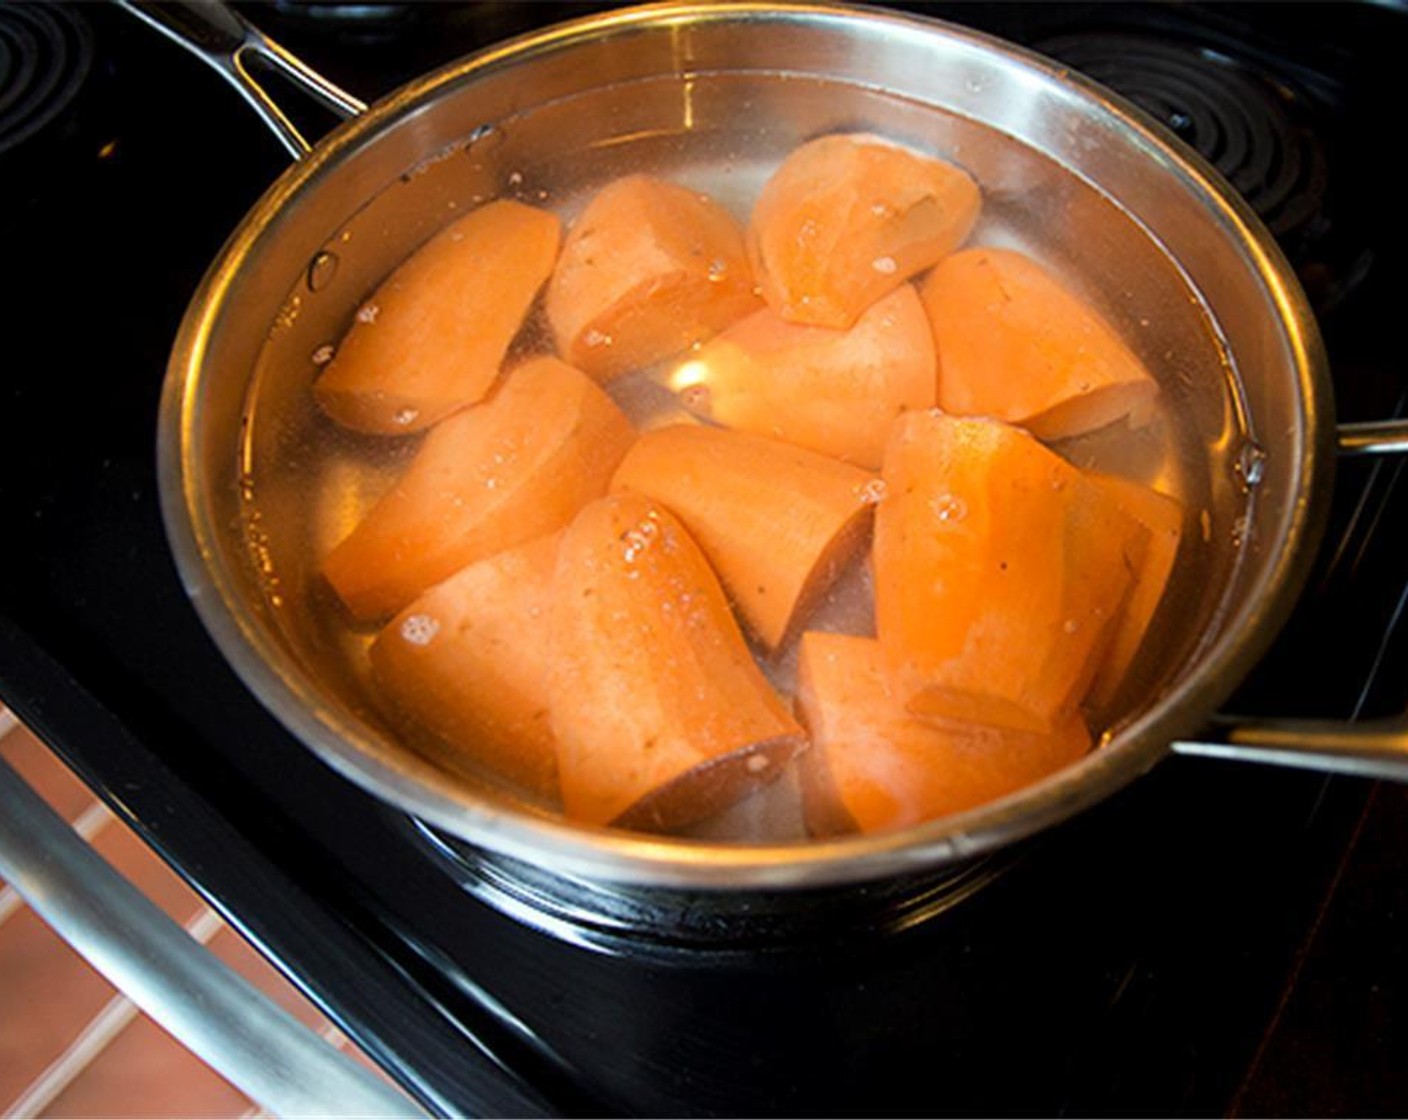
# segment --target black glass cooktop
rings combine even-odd
[[[737,949],[661,951],[542,932],[487,905],[414,823],[350,787],[297,746],[235,680],[196,621],[165,549],[154,488],[154,423],[166,351],[196,281],[240,216],[285,165],[279,147],[220,80],[115,7],[10,4],[0,8],[0,260],[5,274],[0,396],[0,694],[235,922],[283,964],[341,1025],[416,1094],[441,1112],[701,1114],[1388,1114],[1408,1112],[1408,796],[1401,787],[1175,758],[1100,808],[1040,839],[984,888],[908,929],[811,923],[807,936]],[[1031,45],[1112,84],[1213,160],[1273,228],[1311,295],[1329,346],[1341,416],[1369,420],[1401,411],[1408,378],[1395,328],[1405,285],[1405,214],[1385,157],[1408,15],[1378,5],[932,5],[908,5]],[[1408,585],[1399,545],[1408,499],[1398,464],[1345,462],[1326,546],[1309,593],[1280,644],[1236,699],[1243,711],[1339,717],[1403,709],[1408,650],[1399,615]],[[343,86],[369,98],[455,55],[590,6],[553,4],[389,5],[282,2],[240,9]]]

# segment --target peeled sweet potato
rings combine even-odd
[[[912,285],[906,283],[871,305],[848,331],[789,323],[769,308],[760,310],[709,341],[675,374],[683,403],[695,413],[732,429],[770,436],[869,469],[879,468],[892,420],[904,410],[932,407],[935,400],[936,364],[929,320]]]
[[[602,381],[662,360],[719,331],[759,307],[740,229],[726,210],[713,200],[681,185],[645,175],[632,175],[612,182],[594,197],[570,230],[546,293],[546,311],[560,352],[567,361]]]
[[[555,215],[514,201],[497,200],[480,207],[436,235],[400,266],[359,309],[350,328],[314,386],[315,397],[328,416],[348,427],[368,433],[400,435],[425,429],[456,410],[483,399],[497,378],[506,352],[537,293],[552,272],[560,240],[560,221]]]
[[[1090,690],[1089,701],[1095,710],[1105,708],[1114,698],[1135,660],[1166,589],[1178,552],[1184,524],[1184,507],[1177,499],[1127,479],[1088,471],[1087,476],[1122,511],[1132,517],[1148,530],[1148,546],[1140,556],[1131,556],[1128,562],[1134,577],[1134,586],[1115,628],[1108,650],[1102,658]]]
[[[370,660],[377,686],[399,712],[435,735],[456,754],[481,765],[535,795],[552,800],[557,796],[556,755],[548,711],[548,635],[553,577],[561,533],[554,533],[474,563],[423,593],[384,628],[370,647]]]
[[[888,676],[879,644],[875,639],[808,631],[801,640],[797,699],[799,714],[811,738],[811,748],[800,758],[805,820],[813,835],[900,828],[969,809],[1019,790],[1075,761],[1089,750],[1091,737],[1079,713],[1072,713],[1049,734],[924,720],[910,712]]]
[[[470,563],[565,526],[582,506],[605,491],[611,475],[635,435],[631,423],[589,377],[554,358],[538,358],[516,367],[488,401],[447,418],[429,433],[404,474],[323,562],[322,571],[352,615],[369,620],[403,608],[423,591]]]
[[[678,517],[714,568],[748,626],[769,650],[782,644],[795,620],[804,616],[863,543],[873,507],[874,475],[781,441],[722,429],[685,424],[645,432],[627,453],[612,480],[612,490],[633,490],[656,499]]]
[[[1157,383],[1115,330],[1095,310],[1029,257],[1008,249],[972,248],[953,254],[940,263],[921,284],[921,296],[931,320],[939,362],[938,406],[953,414],[994,417],[1023,426],[1044,440],[1055,440],[1086,433],[1126,417],[1134,427],[1147,422],[1158,390]]]
[[[794,150],[766,183],[756,202],[748,232],[748,249],[762,294],[773,311],[788,321],[840,329],[849,328],[863,312],[885,294],[937,262],[963,242],[977,220],[982,200],[974,179],[954,165],[867,134],[836,134],[815,139]]]
[[[585,822],[657,830],[679,827],[712,815],[774,777],[804,743],[801,730],[752,659],[717,580],[695,542],[664,506],[638,493],[618,493],[589,504],[567,530],[558,557],[552,633],[551,720],[559,751],[559,774],[566,815]]]
[[[932,411],[901,416],[888,447],[883,472],[886,496],[877,510],[874,553],[877,632],[896,685],[911,712],[959,722],[984,724],[1019,731],[1054,733],[1082,699],[1132,585],[1131,558],[1142,557],[1148,531],[1109,500],[1075,468],[1022,431],[997,421],[955,418]]]

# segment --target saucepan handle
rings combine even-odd
[[[1177,741],[1172,744],[1174,753],[1268,764],[1408,782],[1408,718],[1400,716],[1364,722],[1219,719],[1207,737],[1194,741]]]
[[[223,4],[209,0],[115,0],[121,6],[180,45],[220,73],[245,98],[296,160],[311,150],[311,145],[263,86],[251,64],[258,63],[285,76],[294,86],[343,119],[364,112],[366,104],[316,72]]]
[[[1339,456],[1346,457],[1380,454],[1399,454],[1408,453],[1408,419],[1392,419],[1379,421],[1339,424],[1337,438]]]
[[[1256,762],[1408,782],[1408,715],[1361,722],[1218,718],[1205,738],[1171,744],[1175,753]],[[1337,441],[1341,457],[1408,453],[1408,420],[1398,419],[1339,425]]]

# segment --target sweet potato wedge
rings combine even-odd
[[[759,306],[740,228],[726,210],[713,200],[681,185],[645,175],[632,175],[610,183],[594,197],[570,230],[546,293],[546,311],[560,351],[565,359],[602,381],[664,359],[719,331]]]
[[[540,798],[557,799],[556,754],[548,712],[548,637],[552,583],[561,535],[559,531],[474,563],[426,591],[387,625],[370,647],[370,663],[379,689],[400,713],[444,742],[455,754],[480,765]]]
[[[1134,575],[1134,586],[1116,626],[1107,651],[1098,666],[1088,699],[1093,709],[1100,711],[1111,703],[1132,666],[1163,596],[1178,553],[1185,519],[1184,507],[1177,499],[1127,479],[1088,471],[1086,477],[1103,490],[1119,509],[1131,516],[1148,530],[1148,546],[1140,556],[1127,558]]]
[[[559,552],[552,631],[551,720],[559,751],[559,773],[566,815],[580,821],[654,830],[676,828],[710,816],[775,776],[804,743],[801,730],[752,659],[717,580],[702,553],[677,520],[658,503],[642,495],[621,492],[589,504],[569,526]]]
[[[1085,433],[1127,417],[1133,427],[1148,422],[1158,384],[1113,328],[1095,310],[1029,257],[1007,249],[973,248],[950,255],[923,282],[920,293],[931,320],[939,360],[938,405],[953,414],[995,417],[1025,427],[1044,440],[1056,440]]]
[[[1054,732],[1082,699],[1132,584],[1130,558],[1140,556],[1147,531],[1103,496],[1078,470],[1022,431],[996,421],[952,418],[932,411],[901,416],[887,450],[883,474],[886,495],[877,512],[874,555],[877,632],[898,688],[911,712],[964,723],[979,723],[1017,731]]]
[[[358,619],[372,619],[403,608],[423,591],[468,564],[564,526],[584,504],[604,492],[611,475],[635,435],[631,424],[594,381],[555,358],[538,358],[514,368],[489,400],[445,419],[429,433],[404,474],[346,538],[326,558],[321,569],[349,611]]]
[[[932,407],[935,401],[936,364],[929,320],[913,287],[907,282],[869,307],[848,331],[789,323],[770,309],[762,309],[714,337],[674,377],[682,402],[696,414],[730,428],[772,437],[869,469],[879,469],[892,420],[905,410]]]
[[[483,399],[495,382],[507,350],[536,295],[553,270],[560,241],[560,221],[555,215],[511,200],[496,200],[480,207],[437,234],[392,273],[358,311],[335,355],[314,384],[314,395],[325,412],[337,422],[362,432],[399,435],[427,428],[454,411]]]
[[[755,274],[768,305],[787,321],[841,329],[849,328],[870,305],[903,282],[930,267],[962,243],[977,220],[981,204],[979,188],[968,174],[954,165],[867,134],[837,134],[814,139],[793,151],[764,186],[756,202],[748,232],[748,247]]]
[[[1019,790],[1079,759],[1090,749],[1091,737],[1078,712],[1070,715],[1050,734],[927,721],[910,713],[888,676],[877,640],[831,633],[807,632],[801,638],[797,700],[799,714],[811,738],[811,746],[799,761],[805,820],[813,835],[900,828],[969,809]]]
[[[787,443],[723,429],[681,424],[645,432],[625,456],[612,479],[612,490],[630,490],[653,497],[678,517],[713,566],[749,628],[768,649],[774,651],[841,571],[865,539],[874,499],[874,475]]]

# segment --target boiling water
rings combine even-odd
[[[1112,725],[1137,712],[1178,669],[1216,606],[1205,589],[1224,585],[1229,551],[1220,545],[1245,518],[1245,491],[1233,467],[1245,443],[1236,388],[1206,310],[1175,265],[1122,208],[1084,180],[1031,149],[980,124],[876,91],[810,79],[760,75],[698,75],[623,84],[543,106],[483,128],[407,172],[374,197],[308,264],[269,331],[249,397],[241,477],[245,540],[287,647],[339,702],[352,708],[381,736],[407,744],[478,788],[488,788],[532,811],[545,811],[442,745],[420,737],[388,716],[369,681],[366,652],[376,630],[350,623],[317,574],[317,564],[353,527],[413,456],[419,438],[363,437],[338,428],[318,413],[309,388],[358,308],[384,276],[437,229],[491,198],[508,197],[555,210],[568,222],[607,181],[627,173],[646,171],[712,195],[745,222],[753,199],[782,158],[806,138],[835,131],[874,132],[965,166],[984,189],[983,217],[967,243],[1018,247],[1048,265],[1107,316],[1162,384],[1159,406],[1150,424],[1133,432],[1122,423],[1056,447],[1069,460],[1136,479],[1180,498],[1190,512],[1179,561],[1166,599],[1179,602],[1178,611],[1162,610]],[[802,834],[794,786],[786,779],[697,833],[718,838],[790,838]],[[677,360],[615,380],[607,390],[641,429],[691,420],[670,383]],[[869,567],[859,561],[839,580],[808,625],[813,628],[872,633]],[[513,359],[552,349],[539,308],[514,344]],[[761,665],[782,691],[791,691],[796,667],[796,643]]]

